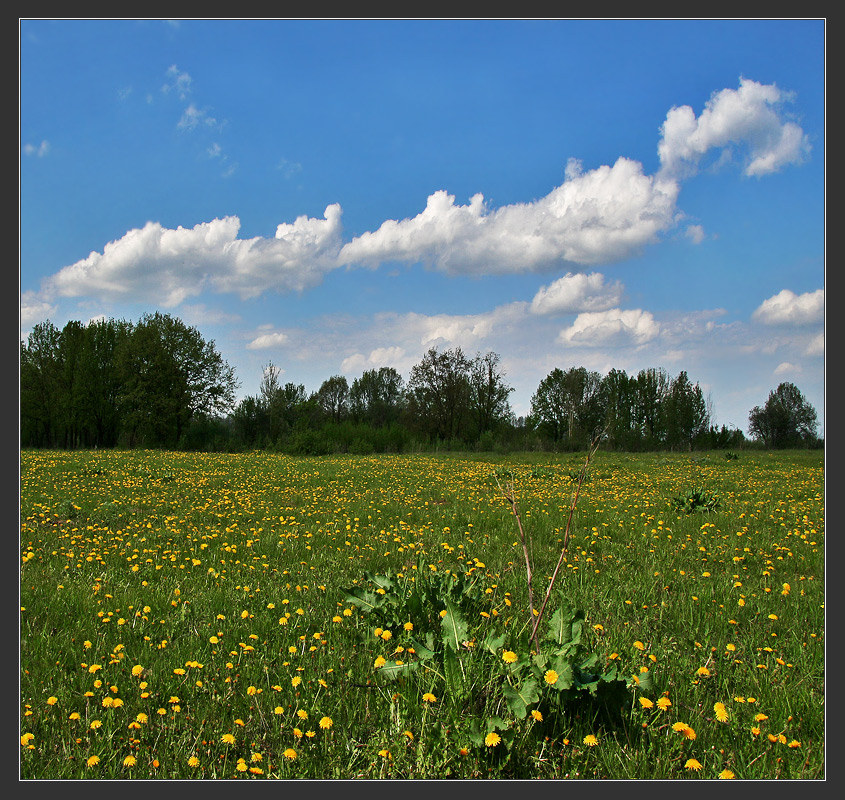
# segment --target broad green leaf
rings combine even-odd
[[[539,694],[537,688],[537,683],[535,679],[529,677],[519,688],[504,684],[503,691],[506,700],[510,709],[518,719],[524,719],[527,714],[528,706],[532,705],[539,700]]]
[[[506,634],[502,634],[499,636],[495,636],[491,630],[485,638],[482,647],[494,655],[497,655],[499,650],[502,648],[506,639]]]
[[[429,633],[429,646],[424,645],[414,638],[410,638],[409,640],[414,650],[416,656],[423,661],[432,659],[434,657],[435,653],[430,641],[432,636]]]
[[[460,650],[462,644],[467,638],[468,627],[466,622],[458,608],[448,600],[446,602],[447,614],[441,619],[441,627],[443,635],[443,641],[447,648],[457,652]]]
[[[458,699],[462,699],[466,693],[465,677],[463,670],[463,665],[457,652],[447,647],[444,652],[444,671],[447,687],[452,694]]]
[[[380,607],[384,601],[382,597],[366,590],[354,588],[347,590],[345,601],[360,608],[365,611],[371,611]]]
[[[651,670],[647,670],[644,672],[640,672],[637,677],[637,684],[640,690],[644,692],[650,692],[653,688],[653,680]]]
[[[384,676],[389,679],[394,680],[399,677],[407,676],[417,669],[418,665],[417,662],[404,663],[400,665],[388,662],[378,670],[379,674]]]

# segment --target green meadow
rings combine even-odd
[[[596,453],[579,483],[586,454],[325,456],[297,458],[270,453],[216,454],[139,451],[26,451],[21,452],[20,693],[20,777],[24,779],[731,779],[823,779],[825,775],[824,452]]]

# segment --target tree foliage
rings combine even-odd
[[[159,313],[144,315],[136,324],[118,319],[68,323],[60,330],[48,321],[36,325],[20,349],[20,426],[22,447],[83,448],[124,446],[196,449],[273,449],[294,454],[325,454],[337,452],[398,452],[411,448],[580,450],[603,430],[603,447],[631,451],[646,450],[739,449],[747,445],[742,430],[714,427],[702,389],[683,371],[673,378],[662,368],[641,369],[635,376],[614,368],[603,376],[584,367],[555,368],[538,384],[528,417],[516,419],[509,403],[512,392],[498,355],[494,351],[467,356],[462,349],[429,349],[411,370],[407,384],[394,367],[371,368],[350,383],[345,375],[331,375],[312,393],[302,384],[280,381],[281,370],[271,362],[264,367],[257,393],[234,401],[238,383],[233,370],[197,330],[170,316]],[[767,447],[816,446],[817,413],[793,384],[781,383],[764,405],[749,412],[749,430],[758,444]]]
[[[784,382],[771,392],[763,407],[755,406],[749,414],[749,434],[769,448],[780,448],[801,447],[814,444],[817,436],[817,412],[793,383]]]
[[[95,321],[86,326],[72,320],[60,331],[49,321],[35,325],[26,343],[21,343],[20,368],[21,390],[21,442],[23,446],[53,447],[111,447],[121,443],[131,446],[178,447],[194,422],[227,414],[234,406],[237,383],[233,369],[220,356],[212,342],[205,342],[198,330],[170,316],[158,313],[144,316],[137,324],[114,320]]]

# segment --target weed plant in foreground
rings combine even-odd
[[[567,521],[584,455],[360,456],[293,458],[268,453],[23,452],[21,457],[20,776],[25,779],[351,778],[824,779],[824,474],[822,452],[743,453],[728,460],[722,455],[596,453],[583,480],[564,549]],[[561,562],[535,640],[526,581],[526,550],[533,569],[534,612]],[[500,490],[506,475],[526,535],[521,539],[513,509]]]

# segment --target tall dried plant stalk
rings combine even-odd
[[[592,441],[578,476],[571,500],[560,555],[547,587],[539,610],[535,611],[533,579],[533,550],[530,534],[526,534],[519,511],[512,482],[508,482],[504,488],[498,483],[500,492],[509,505],[516,521],[525,563],[528,600],[528,616],[531,627],[531,641],[537,649],[539,628],[554,586],[567,553],[571,534],[571,527],[574,513],[589,466],[598,449],[605,432],[601,430]]]

